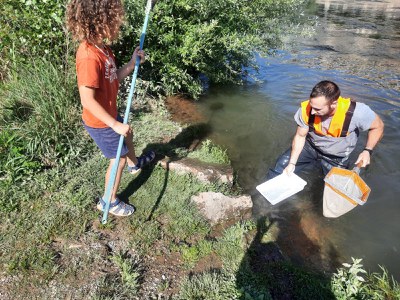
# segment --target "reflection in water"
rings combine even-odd
[[[318,1],[310,9],[319,19],[320,25],[315,36],[309,39],[297,41],[298,45],[288,53],[266,60],[259,58],[260,68],[259,81],[243,87],[229,87],[213,89],[204,97],[200,109],[208,118],[213,131],[212,139],[227,148],[240,183],[253,198],[255,217],[266,216],[279,221],[279,243],[285,252],[297,261],[330,271],[338,267],[340,262],[350,261],[350,257],[363,258],[363,263],[372,271],[379,271],[378,265],[385,265],[396,279],[400,281],[400,225],[397,221],[400,216],[400,203],[396,197],[400,192],[400,158],[398,154],[400,147],[400,133],[397,128],[400,123],[400,50],[400,1]],[[293,116],[301,101],[306,100],[315,83],[325,79],[335,81],[342,89],[342,95],[366,103],[381,116],[385,124],[385,136],[374,153],[371,165],[360,174],[372,190],[366,205],[357,208],[337,219],[326,219],[322,215],[323,176],[318,170],[310,170],[300,175],[308,182],[305,190],[273,207],[255,190],[255,186],[262,182],[268,168],[283,151],[289,146],[296,128]],[[364,132],[354,153],[354,158],[362,150],[366,137]],[[222,109],[212,110],[215,105]]]
[[[400,0],[378,1],[324,1],[318,0],[314,12],[319,18],[320,25],[317,29],[317,35],[311,39],[299,41],[304,47],[297,58],[302,64],[314,67],[322,67],[328,69],[342,70],[349,74],[364,78],[384,87],[400,90],[399,76],[400,72]],[[334,51],[316,51],[322,45]]]

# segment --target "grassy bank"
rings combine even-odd
[[[110,218],[106,226],[99,223],[101,215],[95,208],[95,198],[103,194],[104,174],[108,162],[100,154],[81,126],[79,101],[76,92],[73,68],[63,69],[48,62],[38,61],[25,66],[0,86],[0,118],[1,122],[0,147],[0,299],[249,299],[399,299],[399,285],[383,269],[383,274],[366,274],[358,260],[346,266],[333,275],[322,274],[293,265],[281,252],[274,241],[276,227],[267,219],[238,221],[211,227],[190,201],[191,196],[204,191],[222,192],[226,195],[236,194],[241,190],[217,183],[205,184],[190,175],[179,175],[154,163],[136,177],[124,172],[119,195],[121,199],[134,205],[137,209],[133,216],[126,218]],[[170,121],[161,100],[141,99],[136,102],[130,119],[135,135],[135,142],[138,153],[151,149],[157,152],[156,162],[166,156],[175,160],[186,157],[209,163],[230,164],[226,152],[207,139],[211,129],[204,123],[181,126]],[[193,147],[202,141],[201,147]]]
[[[92,155],[78,165],[73,164],[41,171],[2,189],[3,200],[14,204],[3,210],[3,217],[0,221],[1,235],[0,240],[1,287],[0,298],[5,299],[166,299],[350,299],[352,295],[379,295],[367,299],[396,299],[399,294],[399,287],[385,274],[366,277],[367,283],[361,281],[362,269],[359,264],[351,269],[343,269],[332,279],[292,265],[280,252],[273,240],[273,228],[267,219],[240,221],[234,224],[212,228],[199,214],[190,201],[191,196],[203,191],[216,191],[228,194],[233,193],[228,186],[217,184],[205,185],[189,175],[177,175],[156,165],[143,170],[136,178],[127,173],[123,175],[120,193],[122,199],[135,205],[137,210],[132,217],[124,218],[115,218],[111,216],[108,224],[102,226],[99,221],[100,214],[95,208],[95,198],[102,194],[104,171],[108,162],[95,150]],[[208,128],[200,123],[183,128],[167,120],[167,113],[146,113],[142,110],[132,116],[138,150],[155,149],[160,157],[165,155],[178,157],[187,155],[190,144],[206,135]],[[189,155],[205,160],[214,157],[218,161],[226,159],[224,152],[206,141],[205,146]]]

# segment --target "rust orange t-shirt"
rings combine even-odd
[[[117,71],[114,55],[109,47],[101,50],[86,41],[80,44],[76,54],[76,67],[78,86],[87,86],[95,89],[95,99],[109,114],[115,118],[117,117],[117,106],[116,102],[119,84],[116,71]],[[98,119],[87,109],[83,108],[82,117],[83,120],[86,125],[95,128],[103,128],[108,127],[107,125]]]

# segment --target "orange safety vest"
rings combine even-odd
[[[350,100],[350,98],[345,98],[339,97],[335,114],[333,116],[330,124],[327,133],[323,133],[322,128],[322,122],[320,117],[315,115],[311,115],[311,107],[308,100],[301,103],[302,117],[306,124],[309,125],[310,131],[313,131],[317,134],[322,136],[341,137],[346,137],[349,133],[348,131],[351,119],[353,115],[356,104],[356,102]]]

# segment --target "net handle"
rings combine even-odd
[[[357,164],[353,169],[354,172],[358,174],[359,174],[362,167],[362,165],[363,161],[361,159],[361,161],[357,163]]]
[[[105,203],[102,220],[102,224],[106,224],[110,207],[112,190],[114,189],[115,182],[123,145],[125,136],[121,135],[119,141],[116,157],[114,162],[112,166],[108,184],[106,188],[104,199]],[[127,102],[126,109],[123,121],[123,124],[127,124],[135,88],[140,62],[140,58],[138,55],[136,58],[135,66],[132,77],[130,89]],[[143,49],[143,46],[148,23],[149,17],[151,10],[154,6],[156,1],[147,0],[145,15],[145,17],[140,38],[140,49]]]

